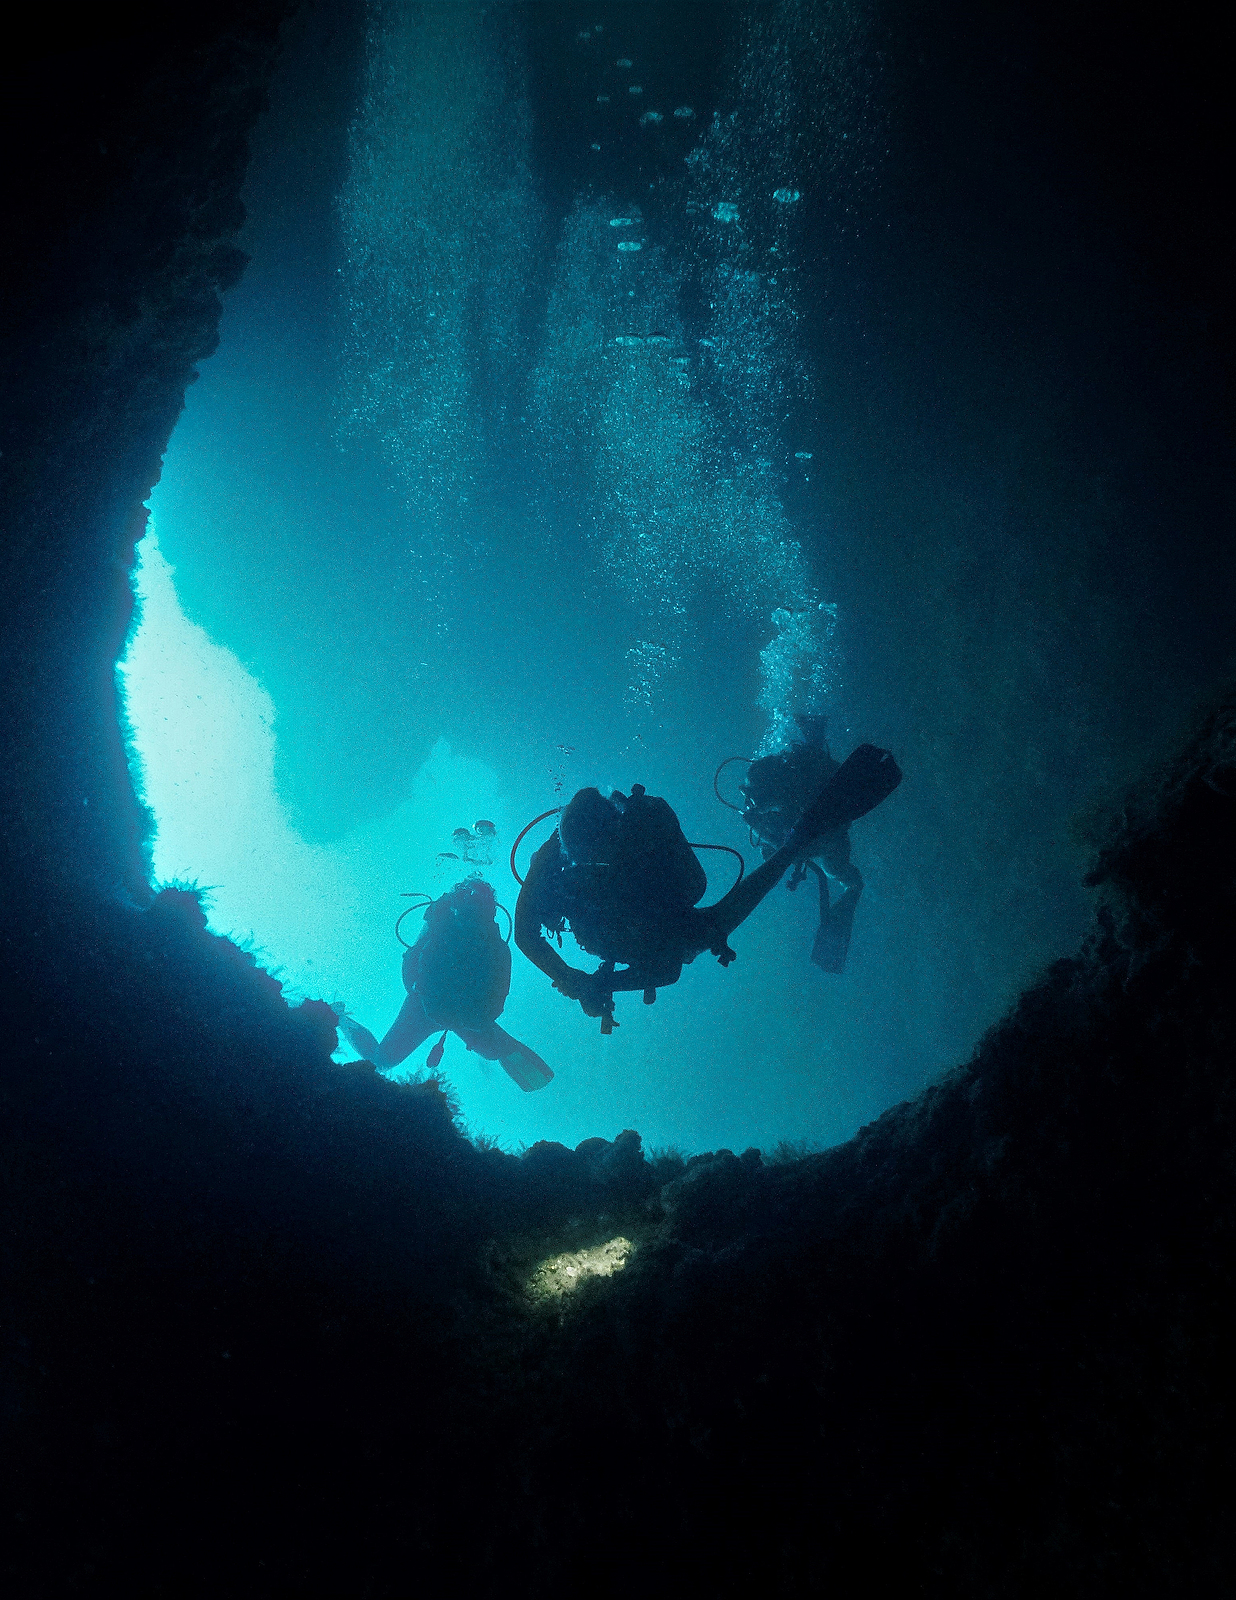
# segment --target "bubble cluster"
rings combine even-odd
[[[793,611],[782,608],[774,611],[772,619],[776,632],[760,654],[762,684],[759,701],[768,718],[767,730],[757,754],[763,755],[785,746],[794,735],[793,716],[800,711],[818,712],[825,706],[833,684],[827,654],[836,626],[836,606],[818,604],[812,609]]]
[[[783,330],[769,324],[760,275],[717,263],[713,338],[693,344],[685,331],[679,300],[693,262],[671,258],[665,245],[646,243],[633,279],[604,267],[603,242],[615,220],[598,204],[580,203],[567,223],[549,308],[546,343],[535,381],[538,436],[553,482],[570,482],[572,498],[588,505],[592,541],[613,580],[636,609],[646,634],[627,654],[626,705],[648,710],[703,628],[755,619],[775,635],[764,660],[765,705],[778,728],[809,696],[813,710],[831,669],[832,616],[821,608],[807,560],[784,508],[772,456],[778,426],[775,345]],[[749,448],[735,449],[734,423],[748,426]],[[643,218],[623,214],[622,221],[640,227]]]
[[[757,626],[763,634],[761,699],[772,733],[794,709],[815,708],[830,690],[834,620],[783,498],[789,473],[801,491],[815,450],[795,418],[810,415],[796,304],[803,191],[825,192],[830,174],[805,151],[843,146],[854,119],[831,141],[801,137],[825,115],[794,62],[823,60],[821,101],[843,113],[834,58],[858,25],[794,0],[749,9],[725,108],[688,135],[697,141],[672,178],[682,227],[652,230],[630,201],[582,196],[566,221],[553,265],[536,257],[538,208],[528,170],[529,122],[513,70],[482,8],[421,8],[408,0],[377,0],[368,47],[364,98],[351,135],[351,169],[340,198],[348,320],[340,431],[378,447],[418,520],[410,562],[445,590],[451,569],[476,542],[477,463],[529,451],[538,494],[562,501],[546,522],[582,528],[598,568],[634,608],[641,639],[627,652],[627,703],[649,710],[704,628]],[[607,119],[644,92],[606,67],[595,101]],[[534,328],[531,289],[544,267],[552,273],[543,325]],[[630,107],[629,124],[655,130],[667,121],[661,110]],[[678,103],[671,114],[680,129],[696,121],[694,106]],[[673,127],[644,151],[669,148]]]
[[[337,203],[344,248],[342,273],[346,318],[339,411],[339,434],[377,451],[392,473],[415,520],[407,557],[409,578],[442,629],[450,613],[451,573],[472,536],[477,449],[503,427],[528,359],[520,325],[532,275],[537,209],[526,161],[530,134],[526,107],[513,93],[483,13],[464,7],[450,13],[391,0],[376,7],[367,43],[363,97],[350,133],[350,169]],[[485,373],[478,373],[471,330],[479,314],[486,331]]]
[[[657,691],[666,674],[676,663],[676,659],[665,646],[649,640],[642,640],[626,652],[628,680],[623,696],[624,703],[629,707],[651,708]]]

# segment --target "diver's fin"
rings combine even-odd
[[[346,1014],[340,1013],[337,1018],[337,1030],[362,1059],[368,1060],[377,1067],[386,1067],[388,1063],[383,1055],[379,1042],[371,1032]]]
[[[533,1052],[525,1048],[500,1058],[500,1065],[524,1092],[533,1092],[546,1086],[553,1078],[552,1070]]]
[[[865,743],[854,750],[806,809],[796,825],[792,837],[801,845],[851,823],[879,805],[901,782],[902,774],[891,753]]]
[[[822,913],[811,955],[811,961],[826,973],[839,974],[844,971],[859,892],[851,890],[844,893],[834,905]]]
[[[445,1041],[449,1030],[445,1030],[429,1054],[426,1061],[426,1067],[431,1070],[437,1067],[443,1058]]]

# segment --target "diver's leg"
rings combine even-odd
[[[776,885],[795,859],[801,848],[799,840],[793,836],[789,841],[752,872],[747,875],[713,906],[696,909],[689,915],[694,927],[698,929],[699,948],[711,949],[727,964],[724,948],[730,934],[741,924]]]
[[[812,961],[824,971],[839,974],[844,970],[858,900],[863,888],[863,880],[858,870],[849,860],[848,838],[842,860],[840,851],[824,861],[832,876],[843,885],[843,891],[822,919],[812,952]]]
[[[395,1022],[379,1044],[380,1060],[373,1058],[376,1065],[389,1068],[398,1065],[431,1033],[435,1031],[435,1025],[426,1014],[423,1005],[416,994],[408,994]]]
[[[338,1018],[338,1030],[362,1058],[372,1062],[376,1067],[387,1069],[398,1065],[433,1029],[419,1002],[414,996],[409,996],[392,1026],[380,1044],[372,1033],[352,1018],[345,1015]]]
[[[853,908],[864,886],[861,874],[851,860],[851,845],[848,830],[840,829],[822,839],[816,853],[827,875],[841,884],[843,892],[835,907],[840,908],[848,898],[850,902],[849,913],[852,918]]]
[[[819,911],[816,938],[817,945],[828,920],[830,901],[827,876],[815,861],[808,861],[802,864],[805,870],[809,871],[817,878],[819,897]]]
[[[864,886],[864,881],[857,867],[849,862],[840,870],[829,874],[842,884],[843,895],[850,894],[857,898]]]
[[[802,864],[804,871],[809,871],[817,878],[819,893],[819,911],[821,923],[825,920],[828,914],[830,902],[827,875],[815,861],[808,860]]]
[[[553,1078],[552,1071],[545,1062],[530,1049],[512,1037],[496,1024],[492,1024],[480,1029],[454,1029],[468,1048],[488,1060],[498,1061],[510,1077],[526,1092],[532,1092],[546,1086]]]

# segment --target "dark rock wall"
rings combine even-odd
[[[140,857],[141,821],[133,805],[117,720],[113,667],[133,611],[128,576],[145,521],[142,503],[159,476],[161,458],[197,363],[217,347],[221,292],[240,275],[245,259],[233,242],[245,215],[239,199],[250,127],[262,106],[284,0],[263,0],[129,22],[123,9],[96,23],[38,22],[8,63],[4,96],[6,165],[14,181],[6,243],[2,515],[8,576],[4,641],[3,745],[16,754],[2,767],[0,802],[10,857],[45,896],[52,883],[65,892],[123,887],[140,899],[147,892]]]
[[[833,1152],[778,1166],[751,1152],[648,1163],[633,1136],[511,1158],[469,1144],[434,1086],[407,1091],[331,1061],[332,1017],[312,1004],[292,1010],[248,957],[208,933],[192,896],[147,891],[110,670],[130,613],[126,576],[146,494],[196,361],[214,348],[221,290],[241,266],[232,245],[245,143],[272,59],[279,8],[247,7],[41,54],[8,96],[20,179],[9,236],[15,282],[6,350],[3,844],[0,1309],[2,1571],[10,1594],[403,1594],[618,1594],[639,1585],[705,1594],[879,1590],[958,1596],[1219,1594],[1233,1554],[1227,1521],[1210,1513],[1231,1461],[1232,1009],[1229,956],[1236,884],[1236,697],[1220,698],[1179,757],[1107,831],[1094,872],[1100,914],[1081,954],[1052,968],[963,1068]],[[539,1259],[624,1233],[638,1248],[626,1270],[554,1303],[531,1300],[525,1284]]]

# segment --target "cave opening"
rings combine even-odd
[[[135,776],[155,819],[153,879],[202,885],[212,927],[244,942],[296,997],[342,1004],[380,1035],[403,999],[394,923],[410,892],[437,895],[477,870],[513,905],[507,852],[523,824],[587,783],[666,795],[691,839],[724,844],[758,862],[747,829],[713,797],[711,770],[724,757],[785,744],[797,711],[830,709],[841,755],[865,733],[849,733],[821,512],[813,500],[812,361],[793,328],[810,260],[801,174],[875,113],[838,90],[832,121],[806,120],[818,148],[793,156],[790,60],[762,82],[762,39],[725,7],[704,28],[693,8],[611,6],[582,30],[567,6],[479,13],[454,7],[314,10],[291,27],[245,190],[247,270],[226,303],[219,350],[203,367],[169,446],[135,580],[140,614],[121,672]],[[847,974],[828,978],[807,962],[817,914],[815,888],[774,896],[744,929],[738,966],[725,973],[703,958],[649,1010],[629,1003],[606,1039],[517,955],[504,1024],[554,1065],[553,1086],[529,1099],[452,1039],[443,1065],[470,1127],[511,1147],[638,1127],[653,1148],[832,1144],[943,1065],[959,1024],[879,1004],[880,971],[903,936],[892,852],[872,841],[858,938]],[[713,900],[731,881],[729,857],[704,855]],[[496,836],[459,840],[485,818]],[[423,1071],[427,1044],[400,1070]]]
[[[1059,148],[1043,140],[1027,93],[996,108],[987,82],[968,86],[967,110],[942,116],[927,64],[890,71],[887,26],[871,13],[612,5],[583,20],[570,5],[478,7],[310,7],[287,27],[270,107],[256,132],[245,194],[247,270],[226,300],[219,351],[202,367],[167,454],[137,581],[143,614],[122,673],[139,782],[155,815],[154,878],[203,885],[214,927],[247,943],[297,997],[342,1005],[380,1037],[404,999],[394,922],[412,893],[434,896],[480,871],[508,907],[517,891],[505,857],[522,826],[584,785],[665,795],[691,839],[759,853],[711,788],[718,762],[786,745],[798,711],[826,712],[836,754],[868,738],[895,749],[910,781],[853,835],[865,885],[844,974],[810,964],[816,893],[775,891],[741,930],[734,968],[700,959],[648,1009],[627,999],[606,1038],[516,953],[505,1024],[555,1071],[547,1092],[528,1096],[452,1037],[443,1064],[470,1128],[511,1148],[638,1127],[652,1148],[830,1146],[961,1059],[1028,978],[1076,945],[1089,915],[1073,821],[1173,730],[1202,671],[1147,588],[1195,603],[1161,536],[1161,511],[1132,466],[1151,396],[1115,395],[1104,364],[1128,294],[1084,337],[1079,320],[1129,272],[1121,259],[1059,270],[1102,220],[1057,215]],[[1099,382],[1111,417],[1079,423],[1077,395]],[[729,881],[723,855],[704,855],[713,900]],[[979,161],[974,126],[1003,130]],[[951,165],[953,189],[921,187]],[[422,1072],[429,1040],[399,1070]]]

